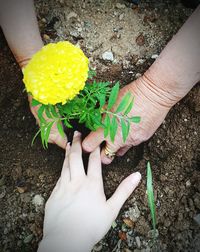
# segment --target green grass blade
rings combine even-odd
[[[152,175],[150,163],[149,161],[147,164],[147,190],[148,202],[150,210],[152,221],[153,228],[154,232],[154,237],[155,239],[156,231],[156,215],[155,204],[153,188],[152,177]]]

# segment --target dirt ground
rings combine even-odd
[[[115,251],[125,252],[172,251],[200,251],[200,147],[199,143],[200,127],[200,86],[196,85],[183,100],[174,106],[157,132],[149,141],[131,150],[121,158],[116,158],[112,165],[104,167],[105,192],[108,197],[112,194],[121,180],[133,171],[141,170],[143,178],[142,183],[126,203],[112,228],[103,240],[95,246],[94,251],[110,252]],[[192,9],[185,8],[179,1],[140,1],[138,6],[124,0],[116,0],[54,1],[40,0],[35,2],[41,33],[45,43],[62,40],[68,40],[81,47],[90,59],[91,67],[97,70],[98,79],[105,80],[119,81],[124,85],[135,79],[149,67],[169,40],[177,31],[192,12]],[[0,33],[0,105],[1,109],[0,154],[0,252],[17,251],[36,251],[38,243],[42,236],[43,206],[59,176],[64,156],[63,151],[55,146],[49,146],[48,150],[44,150],[39,139],[31,146],[32,139],[37,130],[35,121],[29,110],[26,94],[23,90],[22,75],[7,45],[2,33]],[[157,214],[157,228],[159,233],[157,243],[152,246],[151,231],[152,227],[146,194],[146,167],[147,159],[151,161],[153,172]],[[111,60],[105,60],[105,52],[110,52]]]

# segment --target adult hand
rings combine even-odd
[[[149,86],[147,82],[148,82],[143,76],[141,78],[126,86],[120,90],[118,98],[115,107],[119,104],[122,98],[127,92],[131,92],[134,98],[134,105],[132,110],[129,114],[129,116],[140,116],[142,121],[138,124],[132,123],[130,129],[128,137],[125,143],[122,138],[121,132],[121,128],[119,127],[114,143],[111,141],[109,135],[105,140],[104,136],[103,129],[101,128],[94,132],[91,132],[85,139],[82,144],[85,151],[90,152],[94,150],[99,145],[104,141],[106,141],[106,146],[111,152],[115,153],[120,156],[124,155],[132,146],[135,146],[146,140],[150,138],[163,121],[165,117],[172,105],[168,103],[168,99],[165,99],[166,97],[162,95],[162,91],[159,95],[159,90],[152,90],[152,86]],[[105,148],[102,149],[101,155],[101,159],[104,164],[108,164],[112,162],[113,158],[108,158],[105,153]]]
[[[72,146],[68,144],[66,148],[66,154],[65,159],[60,177],[51,195],[46,204],[43,234],[43,238],[38,249],[39,252],[52,251],[65,252],[63,251],[74,252],[81,252],[90,251],[95,244],[104,236],[117,216],[121,207],[126,200],[136,187],[140,181],[141,177],[140,173],[137,172],[124,179],[111,198],[107,200],[104,193],[101,165],[100,152],[99,148],[96,149],[90,154],[87,175],[85,172],[82,159],[81,138],[81,134],[75,131]]]
[[[92,133],[83,141],[83,149],[90,152],[94,150],[102,141],[106,140],[107,148],[111,153],[117,152],[117,154],[122,155],[132,146],[134,146],[150,138],[152,135],[163,121],[170,108],[187,94],[192,87],[200,80],[200,73],[199,69],[200,61],[199,53],[200,39],[200,35],[199,31],[200,25],[200,4],[190,17],[181,28],[178,33],[174,36],[161,53],[157,59],[145,73],[143,76],[121,90],[117,104],[118,104],[123,95],[129,90],[135,98],[135,106],[129,115],[139,115],[142,121],[138,124],[132,124],[128,138],[125,144],[123,143],[121,135],[119,130],[113,145],[109,138],[104,139],[102,129]],[[103,149],[101,156],[102,162],[106,164],[110,163],[112,159],[107,158]]]

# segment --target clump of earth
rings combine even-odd
[[[111,196],[122,179],[134,171],[140,170],[143,178],[140,185],[123,207],[117,219],[106,236],[94,247],[93,251],[109,252],[114,251],[126,252],[169,251],[200,251],[200,148],[199,144],[200,126],[200,88],[197,84],[184,99],[174,106],[159,129],[149,141],[131,149],[127,154],[120,158],[116,158],[111,165],[103,167],[105,190],[107,197]],[[153,62],[170,39],[178,30],[193,10],[185,7],[178,1],[155,1],[151,2],[141,1],[136,5],[128,1],[118,0],[52,1],[37,0],[35,4],[40,30],[45,43],[67,40],[81,47],[89,58],[91,67],[97,71],[98,80],[115,82],[119,80],[122,86],[129,83],[144,73]],[[42,232],[44,205],[52,190],[59,176],[64,158],[64,152],[56,146],[50,145],[48,149],[44,150],[39,139],[31,146],[32,139],[37,130],[37,126],[34,119],[29,110],[26,94],[23,92],[22,75],[11,53],[1,31],[0,38],[0,102],[1,106],[0,157],[0,243],[1,251],[36,251],[38,243],[42,237]],[[146,196],[146,162],[151,160],[154,183],[158,235],[155,243],[152,242],[152,224]]]

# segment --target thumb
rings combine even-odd
[[[141,179],[141,174],[138,172],[137,172],[130,175],[122,181],[118,187],[113,195],[107,202],[109,206],[112,211],[114,219],[116,218],[121,208],[124,203],[128,198],[134,190],[138,185]]]

